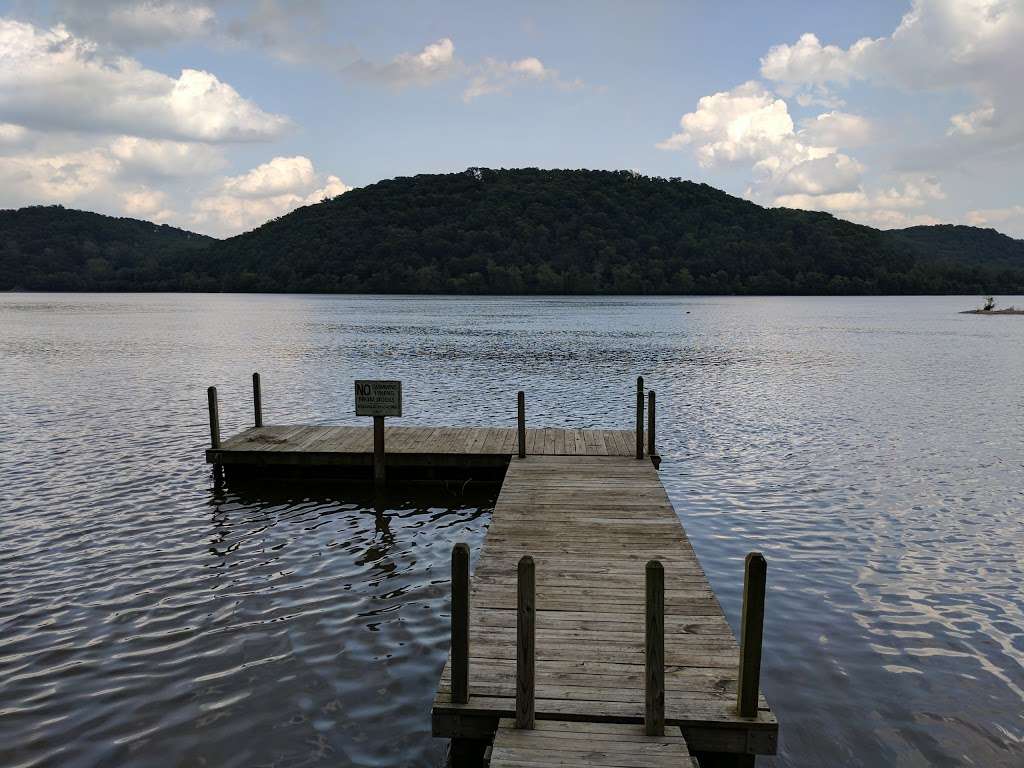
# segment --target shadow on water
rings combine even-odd
[[[450,549],[459,540],[478,550],[497,494],[497,485],[458,484],[388,488],[383,491],[336,482],[249,479],[215,482],[208,498],[210,529],[207,568],[220,574],[214,589],[231,618],[225,633],[245,633],[243,642],[220,649],[218,668],[225,669],[224,651],[238,653],[237,670],[268,665],[278,668],[277,674],[250,675],[248,696],[237,690],[231,718],[243,722],[254,716],[266,722],[267,728],[247,728],[245,754],[275,753],[287,765],[317,764],[325,760],[354,765],[435,765],[441,763],[444,744],[430,738],[429,707],[448,646]],[[207,743],[200,753],[209,761],[212,751]]]

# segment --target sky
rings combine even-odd
[[[36,2],[0,2],[0,208],[50,203],[165,223],[221,237],[240,233],[296,208],[387,178],[485,167],[628,169],[654,176],[691,178],[764,205],[820,210],[880,229],[938,223],[972,224],[1024,238],[1024,0],[861,0],[855,3],[721,0],[706,2],[354,2],[303,0],[107,0]]]

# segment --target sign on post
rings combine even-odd
[[[355,407],[357,416],[398,417],[402,415],[402,386],[400,381],[380,380],[356,380],[355,385]]]

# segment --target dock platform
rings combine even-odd
[[[492,768],[534,765],[688,766],[750,768],[756,755],[776,753],[779,725],[759,687],[766,565],[760,553],[750,553],[745,567],[741,640],[736,640],[659,477],[654,438],[654,392],[649,393],[646,436],[643,381],[638,379],[636,430],[526,428],[521,392],[517,428],[387,427],[376,417],[374,427],[290,425],[263,426],[258,375],[254,374],[255,426],[221,442],[216,390],[209,390],[211,445],[205,457],[218,471],[263,474],[271,469],[296,470],[305,476],[349,476],[387,481],[455,471],[474,478],[489,471],[502,485],[472,577],[467,546],[456,544],[452,564],[452,646],[430,711],[434,736],[451,740],[451,766],[480,765],[488,752]]]

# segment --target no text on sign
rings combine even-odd
[[[402,416],[402,386],[400,381],[378,380],[355,380],[355,407],[357,416]]]

